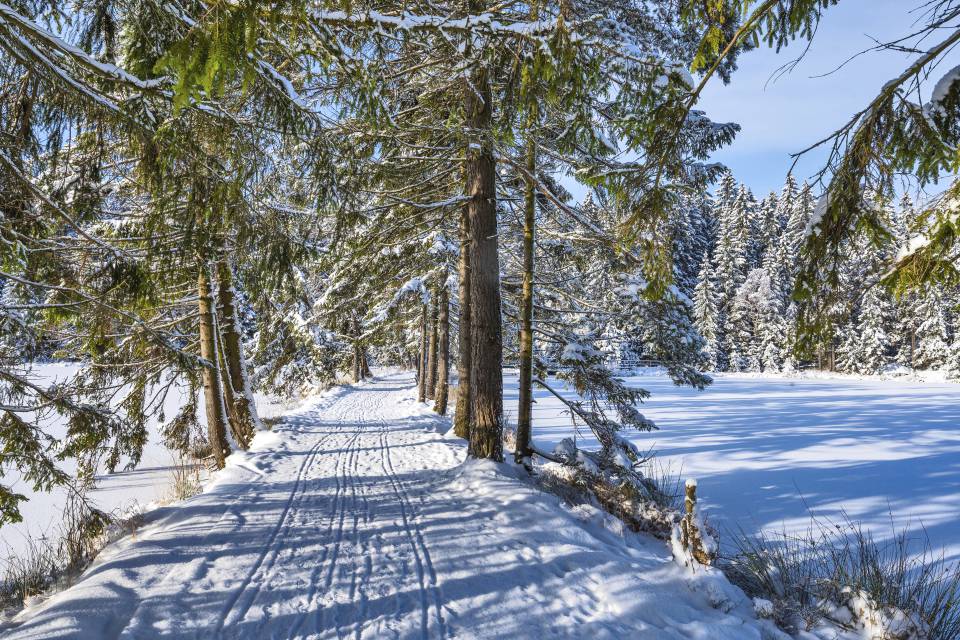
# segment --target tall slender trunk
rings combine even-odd
[[[519,399],[515,457],[518,463],[531,456],[532,408],[533,334],[533,288],[536,211],[536,189],[535,180],[537,164],[535,143],[532,139],[528,139],[526,164],[529,175],[526,182],[523,239],[523,279],[520,309],[519,364]]]
[[[222,319],[218,309],[216,320],[213,324],[213,328],[215,335],[217,362],[220,378],[227,423],[234,442],[242,448],[246,448],[243,440],[240,436],[242,432],[236,407],[237,400],[230,383],[230,378],[223,342],[223,330],[221,325]]]
[[[214,366],[203,366],[202,375],[208,436],[214,459],[218,468],[224,468],[226,458],[231,452],[227,434],[227,419],[220,374],[218,351],[216,341],[214,303],[207,264],[201,263],[198,274],[200,356]]]
[[[427,303],[423,303],[422,308],[420,351],[418,361],[419,380],[418,381],[418,400],[422,403],[426,402],[427,378],[427,368],[428,356],[427,352],[428,344],[428,329],[427,325],[428,313]]]
[[[438,338],[438,316],[439,312],[438,301],[434,300],[431,306],[431,314],[428,352],[427,383],[426,394],[428,399],[435,399],[437,376]]]
[[[224,366],[226,372],[224,376],[224,386],[228,391],[226,395],[230,402],[231,424],[234,428],[235,440],[244,448],[248,447],[256,431],[260,425],[255,403],[248,379],[245,361],[242,350],[242,339],[238,316],[232,267],[224,258],[217,263],[217,274],[219,299],[221,311],[219,324]]]
[[[352,367],[352,379],[354,383],[359,382],[362,378],[360,359],[360,350],[358,345],[354,344],[353,348]]]
[[[353,343],[352,350],[353,354],[352,361],[352,377],[354,383],[359,382],[364,379],[364,366],[363,359],[365,356],[364,349],[361,343],[361,328],[359,318],[353,314],[349,324],[350,333],[353,337]]]
[[[471,138],[467,150],[465,167],[471,244],[471,334],[472,350],[470,379],[472,414],[468,452],[471,456],[502,461],[502,436],[503,424],[501,306],[497,226],[496,187],[496,164],[491,141],[492,93],[488,70],[479,62],[471,73],[469,86],[465,87],[465,103],[466,123]],[[486,3],[482,0],[470,0],[471,12],[482,12]]]
[[[437,352],[437,380],[435,392],[435,400],[434,411],[441,415],[445,415],[447,410],[448,398],[449,370],[449,291],[444,283],[439,292],[438,299],[438,329]]]
[[[458,381],[454,423],[454,432],[459,437],[469,440],[469,428],[471,421],[471,359],[472,351],[471,328],[471,276],[470,265],[471,245],[469,229],[469,211],[467,206],[461,208],[459,225],[460,251],[458,269],[459,322],[457,371]]]
[[[361,375],[364,379],[368,378],[372,378],[372,373],[369,367],[369,360],[368,355],[366,349],[362,349],[361,354]]]

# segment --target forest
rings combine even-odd
[[[777,556],[830,576],[829,591],[781,589],[752,537],[735,549],[717,547],[720,534],[697,510],[697,481],[660,477],[646,435],[665,428],[656,404],[677,386],[711,397],[742,376],[848,375],[868,380],[935,374],[946,398],[960,373],[959,181],[960,67],[949,68],[960,33],[960,1],[917,0],[901,39],[875,42],[863,55],[894,51],[906,61],[859,111],[794,156],[823,158],[814,176],[786,172],[780,190],[758,195],[715,157],[750,123],[715,122],[703,102],[706,87],[735,83],[744,58],[808,49],[843,0],[277,0],[12,0],[0,6],[0,527],[22,523],[37,495],[65,495],[66,540],[27,560],[11,556],[0,591],[0,631],[15,637],[536,637],[538,618],[559,637],[960,638],[960,579],[947,561],[915,563],[906,541],[890,564],[856,522],[848,521],[859,560]],[[609,600],[682,595],[677,612],[635,611],[597,625],[551,613],[547,550],[564,548],[552,535],[579,537],[557,499],[614,516],[631,534],[667,541],[682,570],[656,583],[656,553],[631,569],[604,536],[602,557],[625,574],[603,573]],[[493,543],[485,535],[499,536],[496,550],[526,539],[539,554],[528,579],[543,591],[528,602],[507,583],[500,594],[534,610],[530,625],[498,628],[481,615],[499,560],[460,556]],[[176,456],[181,500],[130,519],[97,502],[103,479],[136,472],[154,446]],[[412,575],[419,581],[391,619],[368,580],[379,578],[398,591]],[[133,557],[170,566],[167,582],[113,577]],[[463,514],[462,548],[441,545],[438,515]],[[953,443],[953,401],[940,400],[945,417],[929,429],[937,444]],[[96,618],[97,608],[135,611],[122,625]],[[454,569],[477,578],[455,605]],[[307,532],[307,522],[330,508],[328,533]],[[386,543],[372,528],[378,515],[398,527]],[[571,560],[576,585],[596,574]],[[164,585],[187,574],[185,590],[171,596]],[[548,438],[546,413],[568,430]],[[296,575],[283,570],[315,563],[329,568]],[[487,535],[484,508],[503,514]],[[952,501],[955,483],[930,489]],[[679,632],[687,615],[702,637]],[[494,601],[491,615],[520,615]],[[872,566],[888,588],[867,583]],[[152,543],[170,555],[153,561]]]

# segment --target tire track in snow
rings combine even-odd
[[[359,482],[364,528],[364,535],[360,536],[357,531],[358,515],[355,511],[355,542],[359,547],[359,556],[363,558],[363,567],[359,582],[355,590],[351,592],[351,600],[356,604],[357,614],[354,626],[354,640],[361,640],[363,627],[368,613],[368,603],[367,588],[373,572],[373,564],[370,554],[370,541],[372,537],[371,532],[366,528],[371,520],[370,507],[368,497],[368,482]],[[354,480],[358,477],[356,465],[353,473]],[[355,579],[357,571],[353,572]]]
[[[379,452],[384,473],[390,482],[397,498],[401,513],[402,522],[414,555],[421,595],[422,623],[422,634],[425,639],[429,637],[429,617],[428,590],[433,601],[439,637],[446,638],[445,623],[442,612],[441,596],[437,584],[437,579],[421,529],[415,518],[415,511],[409,498],[409,494],[396,472],[391,457],[388,430],[390,426],[383,418],[377,417],[380,428],[379,433]],[[377,408],[382,410],[383,402],[381,398]],[[429,575],[425,577],[425,568]],[[429,590],[426,584],[429,579]]]
[[[264,579],[253,581],[263,568],[264,573],[269,572],[275,563],[283,545],[283,540],[290,528],[293,514],[298,509],[306,491],[306,475],[317,458],[322,446],[335,434],[331,433],[323,436],[310,448],[298,471],[295,481],[279,519],[270,534],[251,570],[247,573],[240,586],[231,596],[224,607],[214,630],[214,636],[218,637],[222,636],[225,628],[241,622],[253,604],[263,585]]]
[[[351,535],[353,546],[352,563],[348,599],[352,603],[355,613],[352,626],[355,639],[359,640],[367,611],[364,588],[372,570],[371,560],[369,556],[367,539],[370,535],[366,528],[369,518],[369,508],[366,493],[365,483],[359,481],[359,464],[361,446],[356,446],[351,460],[350,470],[353,526]],[[365,424],[358,422],[358,433],[366,433]],[[362,572],[357,562],[358,558],[363,558],[365,568]],[[360,526],[361,514],[364,522],[363,530]],[[361,511],[360,498],[364,504]],[[339,637],[341,628],[338,624],[338,635]]]
[[[330,560],[327,564],[323,583],[326,595],[332,595],[331,590],[340,557],[340,551],[344,541],[344,530],[347,514],[345,503],[346,491],[340,503],[336,529],[332,542],[333,546],[330,553]],[[345,447],[346,451],[337,455],[345,462],[340,466],[342,482],[344,489],[350,487],[353,492],[357,456],[360,448],[354,445],[360,440],[361,430],[360,425],[356,425],[357,429],[348,443]],[[340,620],[338,614],[338,607],[333,607],[334,616],[332,621],[338,637],[342,637]],[[316,617],[318,624],[323,620],[323,609],[319,608]],[[351,510],[355,511],[355,500]]]
[[[360,430],[356,429],[338,451],[332,474],[335,481],[335,491],[327,518],[326,532],[322,539],[325,543],[320,559],[311,572],[304,607],[283,636],[272,636],[279,639],[295,637],[309,618],[312,610],[316,609],[313,615],[317,618],[315,630],[319,632],[323,613],[322,609],[318,606],[321,599],[318,588],[320,577],[328,568],[331,575],[335,568],[339,551],[339,542],[342,538],[342,530],[345,511],[345,490],[352,474],[349,457],[356,455],[357,449],[354,445],[360,437]],[[336,541],[333,553],[327,543],[333,537]],[[342,413],[336,420],[341,428],[344,422]],[[339,533],[335,535],[334,528],[338,521],[339,514]],[[345,433],[342,428],[340,433]]]
[[[282,634],[275,631],[268,636],[276,639],[297,637],[312,617],[313,623],[310,635],[331,633],[340,638],[352,636],[356,640],[362,638],[368,612],[366,588],[376,568],[370,554],[371,531],[366,527],[360,527],[360,519],[366,526],[372,520],[365,482],[359,482],[360,443],[364,436],[370,436],[371,462],[379,465],[400,510],[400,523],[395,524],[398,533],[409,545],[413,555],[421,616],[421,637],[447,638],[447,633],[435,571],[408,491],[397,474],[391,454],[388,422],[382,418],[385,404],[393,397],[381,390],[356,389],[322,408],[332,412],[323,418],[331,430],[312,446],[298,471],[293,488],[277,523],[253,566],[226,605],[214,633],[214,637],[231,638],[241,633],[235,626],[242,624],[272,575],[298,513],[310,509],[318,500],[309,490],[312,469],[318,466],[322,479],[334,478],[335,488],[325,520],[326,527],[317,527],[317,541],[323,548],[319,561],[311,571],[307,593],[297,615]],[[351,555],[353,567],[348,580],[336,582],[349,537],[358,552]],[[254,628],[244,630],[242,635],[260,637],[270,619],[266,617]],[[332,439],[337,450],[332,466],[322,462],[334,451],[320,449]],[[342,611],[354,611],[350,619],[341,619]],[[356,560],[363,557],[362,568]],[[325,467],[334,473],[323,473]],[[352,515],[352,528],[347,524]],[[344,441],[338,437],[349,434]],[[343,594],[346,601],[338,601]]]

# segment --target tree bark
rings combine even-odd
[[[496,163],[491,140],[492,94],[488,70],[479,62],[470,75],[470,86],[465,87],[465,103],[466,123],[470,136],[465,167],[471,244],[471,331],[472,353],[470,378],[472,414],[468,452],[471,456],[502,461],[502,436],[503,422],[501,306],[497,226],[496,187]],[[471,10],[483,11],[485,2],[473,0]]]
[[[438,339],[438,318],[439,312],[438,301],[434,301],[431,307],[431,313],[428,352],[427,381],[426,395],[428,399],[434,399],[435,395],[437,378]]]
[[[362,349],[361,354],[361,374],[364,379],[369,378],[373,378],[372,373],[369,367],[369,360],[368,355],[366,349]]]
[[[427,375],[427,368],[428,356],[427,352],[428,344],[427,322],[428,314],[428,308],[425,302],[422,306],[420,351],[418,359],[419,382],[418,387],[418,400],[422,403],[426,403]]]
[[[916,330],[911,328],[910,335],[910,365],[911,369],[915,368],[915,362],[916,340]]]
[[[454,419],[454,432],[459,437],[469,440],[469,428],[471,421],[471,358],[472,352],[471,329],[471,276],[470,265],[471,245],[469,229],[469,211],[467,206],[461,208],[459,225],[460,245],[460,252],[458,268],[459,284],[459,327],[457,372],[458,376],[456,404]]]
[[[360,382],[362,378],[360,360],[360,351],[358,345],[354,344],[353,348],[352,367],[352,379],[354,383]]]
[[[220,377],[227,423],[233,438],[237,445],[245,449],[246,447],[243,443],[243,439],[238,437],[242,432],[236,405],[237,401],[230,382],[230,377],[223,344],[222,328],[220,325],[221,317],[218,313],[217,321],[212,324],[215,335],[217,362]]]
[[[528,140],[526,164],[529,175],[526,182],[523,241],[523,277],[520,310],[519,365],[519,399],[515,459],[518,463],[531,456],[532,406],[533,337],[533,288],[536,211],[536,192],[535,188],[536,162],[536,149],[532,140]]]
[[[352,354],[352,377],[354,383],[360,382],[363,378],[363,366],[362,359],[364,355],[362,347],[360,343],[360,327],[358,318],[354,315],[350,321],[350,333],[353,337]]]
[[[198,275],[198,294],[200,353],[201,357],[213,366],[203,366],[202,375],[207,423],[208,437],[214,459],[218,468],[224,468],[226,458],[231,452],[227,434],[227,419],[220,374],[219,360],[214,323],[216,318],[208,268],[206,264],[201,263]]]
[[[229,411],[235,439],[242,448],[248,447],[259,425],[255,402],[248,381],[245,361],[242,351],[242,339],[237,310],[232,268],[226,259],[218,261],[217,268],[218,292],[221,311],[219,326],[225,373],[224,378],[225,397],[229,400]]]
[[[438,329],[437,352],[437,380],[435,392],[435,400],[434,411],[441,415],[445,415],[447,410],[448,398],[449,370],[449,292],[445,284],[439,291],[438,300]]]

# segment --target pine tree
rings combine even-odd
[[[719,339],[718,312],[715,292],[713,286],[713,273],[712,262],[709,255],[705,253],[701,262],[701,267],[694,293],[694,320],[698,331],[705,341],[709,369],[716,370],[718,366],[721,345]]]
[[[915,368],[926,369],[938,369],[945,365],[950,356],[950,339],[948,333],[948,319],[942,296],[936,288],[928,287],[921,294],[916,307],[917,311],[916,316],[921,319],[916,331],[916,347],[913,360]]]
[[[864,297],[857,326],[858,344],[853,354],[853,358],[857,371],[864,374],[879,373],[888,364],[891,345],[887,328],[892,310],[886,292],[880,287],[875,286],[868,289]]]

